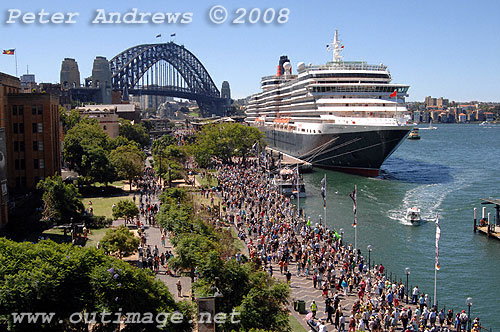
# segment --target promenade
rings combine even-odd
[[[392,280],[378,267],[373,267],[369,272],[363,257],[354,252],[352,245],[341,245],[340,240],[333,231],[317,225],[297,220],[295,207],[288,198],[279,195],[273,187],[268,174],[263,172],[253,161],[246,165],[218,166],[219,193],[221,200],[224,221],[235,228],[246,248],[246,254],[266,271],[278,279],[286,282],[285,270],[289,271],[291,298],[290,310],[308,331],[312,329],[305,321],[306,315],[301,315],[292,308],[294,299],[305,301],[307,311],[311,312],[313,299],[317,307],[315,323],[319,331],[338,331],[339,321],[345,320],[344,330],[369,331],[455,331],[455,317],[450,311],[450,316],[433,308],[428,298],[417,296],[419,305],[406,304],[406,289],[403,283]],[[327,298],[331,320],[327,324]],[[215,193],[210,190],[205,195],[214,197]],[[413,290],[408,290],[411,298]],[[315,278],[317,286],[313,287]]]

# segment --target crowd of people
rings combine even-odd
[[[219,196],[222,202],[222,214],[225,221],[235,226],[240,239],[246,242],[249,257],[260,265],[263,270],[273,274],[273,265],[279,267],[279,273],[284,275],[289,283],[293,277],[312,279],[311,286],[322,290],[322,299],[317,299],[325,302],[326,321],[316,319],[317,305],[315,300],[310,303],[309,325],[316,331],[327,331],[327,325],[331,324],[339,331],[395,331],[396,329],[406,331],[444,331],[448,330],[465,331],[468,318],[464,311],[454,316],[452,311],[439,310],[431,304],[428,296],[420,293],[417,285],[410,294],[413,305],[406,305],[405,297],[409,293],[402,282],[391,281],[384,273],[384,268],[382,264],[369,269],[363,256],[349,244],[345,245],[337,232],[299,217],[298,211],[289,198],[282,196],[272,182],[272,174],[254,160],[244,163],[240,160],[230,165],[219,164],[217,168],[219,186],[208,190],[206,196]]]
[[[135,183],[139,194],[139,208],[140,216],[136,220],[140,244],[138,248],[138,263],[140,267],[150,269],[157,274],[160,270],[160,266],[165,266],[167,275],[175,275],[168,267],[168,260],[175,256],[171,251],[165,250],[167,234],[165,230],[160,229],[161,235],[161,248],[156,244],[152,247],[147,242],[146,225],[152,227],[157,225],[156,220],[156,214],[158,213],[160,204],[157,200],[157,195],[161,194],[162,188],[158,178],[151,167],[145,169],[144,176]]]

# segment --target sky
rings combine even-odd
[[[37,82],[58,82],[61,63],[65,57],[76,58],[82,79],[91,75],[93,59],[97,56],[112,57],[135,45],[170,41],[170,34],[175,33],[174,41],[185,46],[201,61],[219,88],[224,80],[229,81],[233,98],[242,98],[260,91],[260,77],[275,74],[280,55],[288,55],[295,71],[297,62],[321,64],[331,60],[332,54],[327,52],[326,45],[333,37],[334,30],[338,29],[344,49],[344,60],[366,61],[372,64],[384,64],[388,66],[395,83],[410,84],[408,101],[423,101],[426,96],[442,97],[458,101],[500,101],[500,1],[492,0],[465,1],[461,0],[404,0],[400,1],[364,0],[339,1],[335,0],[283,1],[233,1],[214,0],[210,2],[198,0],[184,1],[146,0],[139,1],[93,0],[80,1],[36,0],[12,1],[2,0],[0,14],[0,49],[16,49],[19,75],[29,72],[35,74]],[[98,9],[125,14],[135,7],[140,12],[191,13],[191,23],[92,24]],[[25,24],[18,18],[9,23],[9,10],[19,9],[23,15],[28,12],[78,12],[75,24]],[[254,7],[253,19],[259,9],[261,14],[268,9],[268,16],[285,8],[289,9],[288,20],[284,23],[275,22],[277,18],[266,24],[262,18],[254,24],[250,23],[249,13]],[[210,9],[215,5],[225,6],[228,14],[227,20],[219,25],[209,20]],[[0,55],[0,72],[15,75],[15,56]],[[232,23],[242,11],[238,8],[247,9],[243,24]],[[158,34],[162,34],[162,38],[154,38]]]

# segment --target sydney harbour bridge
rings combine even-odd
[[[84,87],[76,87],[70,88],[78,100],[92,100],[98,102],[105,103],[105,97],[92,98],[92,93],[97,96],[111,96],[111,91],[120,92],[122,100],[128,100],[130,95],[139,96],[143,95],[166,96],[195,100],[199,107],[202,114],[206,116],[211,114],[224,115],[231,103],[230,99],[222,95],[206,69],[197,57],[182,45],[178,45],[173,42],[168,43],[136,45],[120,53],[108,61],[102,57],[96,57],[92,77],[87,79]],[[96,71],[96,60],[102,63]]]

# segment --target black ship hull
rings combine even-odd
[[[339,126],[334,132],[330,133],[307,134],[264,127],[259,127],[265,134],[266,141],[270,147],[282,152],[311,163],[315,166],[350,173],[366,176],[378,176],[380,167],[383,163],[396,149],[408,135],[411,128],[407,126],[395,127],[375,127]]]

